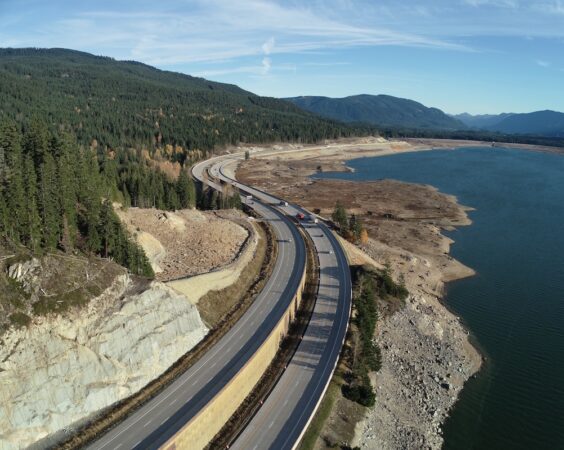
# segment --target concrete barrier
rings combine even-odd
[[[170,439],[161,448],[166,450],[201,449],[205,447],[221,429],[251,392],[274,359],[282,341],[286,335],[301,301],[306,279],[306,270],[304,266],[304,271],[296,294],[277,323],[268,336],[255,353],[239,371],[207,405]]]

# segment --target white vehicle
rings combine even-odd
[[[309,218],[311,222],[317,224],[318,222],[318,218],[312,215],[311,214]]]
[[[282,206],[288,206],[288,202],[284,201],[280,201],[279,205]]]
[[[248,200],[252,200],[253,196],[251,195],[247,195],[246,198]]]

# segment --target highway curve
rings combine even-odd
[[[254,198],[250,206],[261,216],[270,222],[280,243],[278,256],[272,275],[256,300],[236,324],[199,361],[159,394],[88,447],[92,449],[155,449],[160,447],[203,409],[237,373],[256,351],[286,310],[297,290],[306,263],[305,244],[295,225],[288,217],[301,212],[309,218],[309,213],[295,205],[281,206],[280,199],[239,183],[227,176],[223,168],[234,161],[233,156],[215,158],[196,165],[193,169],[194,176],[202,181],[209,166],[211,175],[237,187],[246,195],[251,194]],[[302,225],[313,241],[320,265],[320,287],[311,320],[303,339],[284,373],[267,399],[231,447],[241,449],[290,449],[296,446],[320,402],[335,369],[346,332],[351,306],[351,283],[347,260],[341,247],[329,229],[323,224],[303,221]],[[206,179],[207,184],[220,191],[222,187]]]
[[[310,213],[295,205],[279,206],[286,213],[293,216],[301,212],[307,218],[300,223],[312,239],[319,259],[320,273],[319,291],[311,319],[303,338],[286,370],[267,399],[245,429],[232,445],[232,449],[250,450],[255,449],[291,449],[296,447],[314,414],[333,375],[345,337],[350,315],[352,291],[349,267],[343,249],[326,225],[308,220]],[[224,160],[215,164],[211,169],[212,175],[236,186],[265,203],[280,205],[281,200],[263,192],[241,184],[232,179],[224,168],[234,161]]]
[[[251,357],[266,338],[287,309],[297,290],[302,277],[306,262],[305,243],[293,223],[276,209],[255,201],[253,207],[257,213],[270,222],[280,243],[276,262],[272,274],[262,291],[247,311],[225,335],[199,360],[188,370],[160,393],[88,447],[93,450],[126,449],[155,449],[161,446],[201,410],[235,375]]]

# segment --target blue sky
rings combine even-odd
[[[475,113],[523,112],[545,109],[564,110],[564,0],[442,0],[428,1],[406,0],[316,0],[312,1],[222,0],[101,0],[0,0],[0,47],[66,47],[122,59],[133,59],[162,68],[235,84],[258,94],[272,96],[322,95],[338,97],[362,93],[387,94],[413,99],[452,113],[466,112]]]

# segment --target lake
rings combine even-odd
[[[353,180],[376,180],[386,178],[433,185],[443,192],[457,196],[460,203],[477,209],[469,213],[474,224],[446,233],[456,241],[451,250],[451,255],[477,271],[477,276],[448,284],[444,303],[462,318],[486,361],[478,376],[467,383],[444,428],[445,449],[564,449],[564,155],[500,148],[462,148],[454,150],[436,150],[348,161],[355,173],[324,173],[320,177]]]

